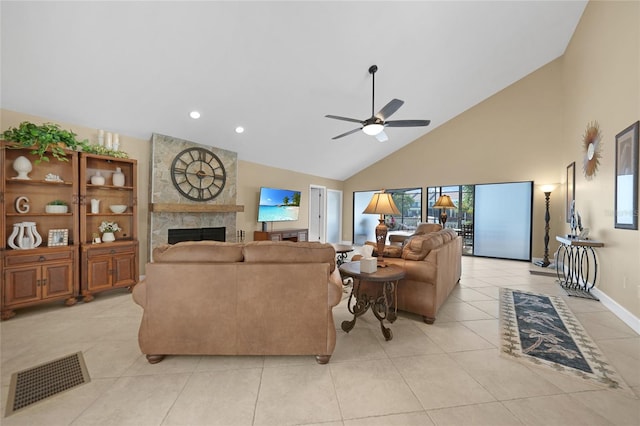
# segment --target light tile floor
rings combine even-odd
[[[640,337],[598,302],[567,297],[553,278],[529,274],[528,263],[464,257],[462,281],[446,302],[433,325],[424,324],[415,316],[402,313],[391,327],[395,338],[386,343],[372,314],[366,313],[348,335],[340,329],[340,323],[349,317],[345,300],[333,311],[338,331],[336,349],[329,365],[317,365],[313,356],[295,357],[168,357],[156,366],[148,364],[137,348],[137,331],[142,311],[123,290],[99,295],[93,302],[68,308],[58,305],[27,309],[0,325],[1,341],[2,426],[15,425],[285,425],[320,425],[640,425]],[[631,389],[626,392],[599,388],[587,382],[538,367],[529,367],[498,355],[498,290],[500,286],[562,296]],[[92,379],[89,383],[4,418],[10,374],[82,350]]]

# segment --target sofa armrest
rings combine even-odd
[[[144,279],[134,286],[132,290],[132,297],[135,303],[144,308],[146,306],[147,298],[147,283]]]
[[[343,293],[343,285],[341,276],[338,269],[336,267],[331,273],[329,277],[328,302],[328,306],[333,307],[337,305],[341,301]]]

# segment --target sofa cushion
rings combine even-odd
[[[329,263],[331,273],[335,268],[336,254],[333,246],[327,243],[311,242],[269,241],[253,241],[245,244],[243,249],[244,261],[256,263]]]
[[[402,251],[402,258],[408,260],[423,260],[428,255],[430,251],[444,244],[443,237],[440,232],[433,232],[427,234],[415,235],[406,243]]]
[[[396,245],[385,245],[383,253],[383,257],[394,258],[400,258],[402,254],[402,246]],[[377,244],[368,240],[364,245],[372,246],[373,248],[372,256],[377,257]]]
[[[442,230],[442,226],[440,224],[436,223],[420,223],[416,229],[413,235],[418,235],[430,233],[435,232]]]
[[[153,250],[153,262],[170,263],[200,263],[204,262],[211,263],[234,262],[243,262],[243,244],[213,241],[189,241],[177,243],[172,245],[168,244],[162,245]]]

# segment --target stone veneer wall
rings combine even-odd
[[[152,140],[152,164],[150,168],[150,203],[194,204],[199,205],[205,204],[236,205],[237,189],[237,153],[168,136],[153,133]],[[218,156],[225,168],[227,179],[222,191],[215,199],[205,202],[196,202],[183,197],[174,186],[171,179],[170,168],[175,155],[183,150],[192,147],[202,147],[211,151]],[[226,227],[226,241],[236,242],[236,213],[203,213],[181,212],[172,213],[162,212],[154,212],[149,208],[149,259],[152,259],[152,252],[155,247],[167,243],[168,229],[175,228]]]

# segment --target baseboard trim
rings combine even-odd
[[[594,288],[590,291],[601,300],[599,301],[606,307],[615,315],[631,328],[638,334],[640,334],[640,319],[634,315],[606,294],[597,288]]]

